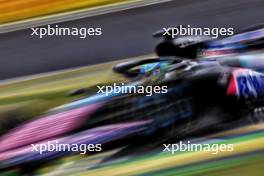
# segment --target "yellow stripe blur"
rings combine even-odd
[[[199,152],[186,153],[178,155],[173,155],[163,158],[150,160],[146,160],[135,162],[130,163],[125,165],[119,166],[106,167],[101,169],[89,171],[80,175],[85,176],[85,175],[94,176],[104,176],[109,175],[113,176],[136,175],[141,174],[152,171],[157,171],[162,169],[171,168],[184,165],[187,165],[208,160],[219,159],[229,156],[232,156],[240,154],[247,153],[253,151],[264,150],[264,136],[263,138],[255,139],[235,144],[234,145],[234,151],[231,152],[219,151],[219,153],[215,155],[210,152],[203,151]]]
[[[0,24],[2,24],[10,22],[17,21],[29,18],[52,14],[78,9],[94,7],[102,5],[106,5],[120,2],[125,1],[127,0],[0,0]]]

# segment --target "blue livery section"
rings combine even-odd
[[[254,98],[263,97],[264,95],[264,75],[256,72],[246,72],[242,74],[241,74],[236,77],[237,82],[237,86],[239,94],[240,97],[247,98]]]

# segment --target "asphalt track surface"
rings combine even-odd
[[[108,14],[81,19],[68,22],[60,23],[60,27],[101,27],[103,30],[103,36],[89,37],[85,39],[80,39],[76,37],[51,37],[40,39],[36,37],[32,37],[30,29],[2,34],[0,34],[0,79],[3,79],[57,70],[61,69],[94,64],[152,53],[153,53],[154,47],[158,41],[152,38],[151,34],[155,31],[164,27],[175,26],[175,24],[189,24],[193,26],[210,27],[234,27],[235,31],[252,24],[263,23],[264,11],[263,12],[264,0],[199,0],[175,0],[175,1]]]

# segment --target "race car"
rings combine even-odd
[[[114,93],[107,95],[103,93],[97,95],[89,96],[84,98],[49,111],[47,114],[14,129],[0,138],[0,169],[3,170],[11,168],[22,168],[23,172],[28,172],[32,165],[36,168],[52,160],[65,156],[71,155],[75,152],[55,151],[44,151],[42,155],[31,151],[30,145],[35,144],[45,144],[49,140],[56,140],[58,144],[75,143],[78,145],[98,142],[102,144],[105,150],[116,148],[126,148],[134,145],[135,143],[144,145],[151,141],[145,139],[156,139],[157,141],[172,140],[176,141],[190,137],[204,134],[219,130],[232,122],[243,119],[251,119],[251,121],[257,122],[263,118],[262,112],[264,101],[264,74],[248,69],[236,68],[221,65],[219,62],[200,62],[172,57],[166,58],[156,58],[119,64],[114,67],[115,72],[126,74],[132,80],[123,86],[125,87],[134,86],[137,88],[144,86],[166,86],[168,92],[162,93],[155,93],[151,96],[147,96],[146,93]]]
[[[232,36],[224,38],[216,39],[209,36],[198,35],[196,36],[172,36],[171,32],[166,32],[163,30],[157,32],[152,35],[156,38],[163,38],[163,41],[156,46],[156,52],[158,56],[175,56],[194,59],[199,57],[225,55],[234,53],[238,53],[255,50],[262,48],[264,48],[264,24],[258,24],[242,30],[236,34]],[[177,28],[182,27],[182,25],[175,27]]]

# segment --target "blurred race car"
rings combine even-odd
[[[163,41],[156,46],[156,52],[158,56],[175,56],[187,58],[191,58],[193,59],[198,57],[213,56],[224,55],[234,53],[238,53],[242,52],[255,50],[264,47],[264,24],[257,24],[259,25],[254,25],[242,30],[233,36],[219,39],[214,39],[209,36],[204,36],[200,35],[194,36],[176,36],[172,35],[172,32],[162,30],[155,33],[152,35],[156,38],[163,38]],[[177,28],[182,27],[181,26],[175,27]]]
[[[121,87],[128,87],[133,86],[137,89],[140,86],[166,86],[168,92],[148,96],[144,93],[112,93],[107,95],[103,93],[87,97],[54,109],[47,114],[14,129],[0,138],[0,169],[4,170],[7,169],[20,167],[26,172],[32,171],[32,165],[36,168],[54,159],[73,154],[75,152],[55,151],[44,151],[44,155],[31,151],[31,144],[45,144],[48,140],[55,141],[59,144],[74,143],[77,145],[93,143],[102,143],[104,151],[115,148],[128,148],[136,144],[140,144],[144,145],[154,139],[158,141],[171,140],[177,141],[189,137],[210,133],[221,129],[231,123],[241,119],[250,119],[250,121],[257,122],[263,119],[264,89],[264,74],[248,69],[236,68],[222,65],[218,62],[201,62],[171,57],[167,58],[156,58],[130,62],[119,64],[114,67],[115,72],[121,73],[130,78],[131,81]]]

